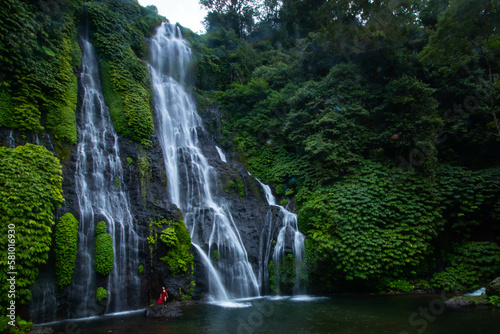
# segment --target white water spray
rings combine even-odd
[[[107,287],[108,297],[106,313],[116,312],[138,307],[140,283],[137,273],[138,267],[138,237],[135,231],[123,180],[123,172],[119,155],[118,138],[114,130],[102,93],[95,50],[88,41],[82,39],[82,70],[81,79],[83,91],[83,99],[78,130],[77,160],[75,176],[76,190],[80,213],[79,220],[78,250],[73,283],[68,300],[75,300],[76,309],[69,311],[72,317],[83,317],[96,314],[98,307],[95,300],[97,286],[94,268],[95,227],[99,221],[106,221],[107,231],[112,237],[114,254],[112,271],[109,275]]]
[[[159,28],[151,43],[151,62],[150,69],[154,91],[154,100],[160,143],[163,151],[165,166],[168,178],[169,199],[182,210],[185,224],[190,232],[192,242],[205,266],[209,282],[209,292],[212,299],[220,302],[235,298],[259,296],[259,287],[256,277],[248,260],[248,256],[232,216],[224,199],[217,195],[215,184],[216,174],[214,170],[208,163],[199,145],[199,136],[204,130],[194,102],[191,96],[186,90],[189,66],[191,65],[191,50],[183,39],[179,29],[174,25],[163,23]]]
[[[289,211],[282,206],[276,204],[276,201],[269,186],[264,184],[256,179],[263,189],[268,203],[271,207],[267,213],[266,219],[269,225],[262,230],[260,238],[260,253],[259,276],[259,281],[261,285],[269,280],[268,272],[268,268],[273,238],[273,231],[281,219],[281,224],[276,242],[274,246],[272,257],[275,269],[275,283],[276,291],[280,293],[278,265],[282,265],[285,257],[285,251],[287,246],[291,248],[295,262],[295,275],[294,294],[299,295],[305,293],[304,280],[303,273],[305,270],[303,261],[305,248],[304,245],[305,236],[298,229],[297,215]],[[273,220],[274,214],[272,208],[279,208],[279,219]]]
[[[222,161],[225,163],[227,163],[226,157],[223,151],[217,146],[215,146],[221,160]]]

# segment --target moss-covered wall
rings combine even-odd
[[[0,68],[0,126],[18,130],[22,133],[47,131],[56,145],[56,149],[77,143],[76,113],[78,92],[77,75],[81,65],[81,52],[77,42],[78,29],[88,29],[92,41],[98,50],[104,94],[116,130],[121,135],[141,143],[148,149],[154,128],[151,110],[151,88],[148,69],[144,61],[147,53],[146,39],[162,21],[154,6],[142,7],[134,0],[109,1],[56,0],[48,2],[39,1],[34,4],[27,0],[4,0],[0,9]]]
[[[0,257],[0,265],[3,269],[0,273],[1,282],[7,282],[7,272],[16,272],[15,279],[16,285],[14,298],[8,297],[9,284],[0,284],[0,303],[3,307],[12,300],[16,300],[16,304],[26,304],[31,298],[30,286],[34,283],[37,276],[39,266],[46,263],[52,241],[50,236],[54,210],[63,201],[62,188],[61,166],[59,160],[52,155],[48,150],[41,146],[29,144],[13,149],[0,147],[0,213],[0,242],[1,246]]]
[[[153,119],[150,106],[152,93],[149,74],[147,66],[143,60],[147,52],[146,38],[161,21],[153,9],[142,8],[136,1],[114,1],[98,2],[94,1],[86,3],[85,7],[89,20],[91,35],[91,40],[96,47],[100,56],[101,74],[103,91],[116,131],[121,135],[139,142],[146,148],[150,147],[150,139],[154,131]]]
[[[77,78],[74,72],[78,70],[81,59],[80,50],[76,42],[76,25],[78,21],[81,0],[66,1],[63,6],[58,1],[44,2],[40,1],[33,5],[30,1],[12,0],[5,0],[0,8],[0,36],[0,65],[2,69],[0,76],[0,126],[16,129],[24,133],[31,131],[36,133],[45,128],[52,135],[57,145],[65,143],[76,144],[77,139],[75,114],[77,101]]]

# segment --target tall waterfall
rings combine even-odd
[[[295,294],[305,294],[304,274],[305,270],[303,259],[305,250],[304,243],[305,236],[298,230],[297,214],[289,211],[282,206],[277,204],[269,186],[264,184],[257,179],[264,191],[270,208],[267,213],[266,220],[268,226],[262,230],[260,238],[259,282],[265,282],[269,281],[268,266],[272,250],[272,257],[275,273],[275,282],[276,292],[280,294],[279,270],[279,266],[283,265],[287,247],[293,255],[294,259],[295,274],[293,292]],[[272,248],[273,240],[273,232],[277,227],[279,230],[273,251]],[[279,214],[276,220],[274,218],[273,208],[279,208]],[[281,226],[276,226],[281,223]]]
[[[94,265],[95,227],[99,221],[104,221],[112,238],[114,254],[112,270],[104,287],[109,292],[105,312],[109,313],[138,307],[140,281],[138,277],[138,237],[134,229],[127,196],[124,191],[123,172],[119,154],[118,139],[113,127],[102,93],[99,77],[99,71],[94,48],[88,41],[82,39],[82,67],[81,82],[83,90],[83,99],[78,129],[77,161],[75,179],[79,211],[78,251],[69,300],[74,309],[69,310],[69,317],[82,317],[96,314],[100,307],[96,302],[96,290],[106,279],[95,274]]]
[[[159,28],[151,43],[151,62],[150,69],[154,90],[154,100],[159,136],[168,178],[169,199],[182,210],[185,224],[190,232],[192,243],[200,255],[208,275],[210,296],[215,300],[221,301],[241,297],[259,296],[259,286],[240,235],[227,204],[222,197],[218,196],[215,185],[216,173],[208,163],[200,148],[198,135],[204,130],[193,99],[186,90],[189,66],[191,65],[191,50],[183,39],[179,29],[173,25],[164,22]]]

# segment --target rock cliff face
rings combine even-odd
[[[120,137],[119,141],[120,157],[123,168],[123,177],[136,230],[139,236],[139,252],[140,262],[144,269],[140,277],[140,298],[139,307],[146,307],[155,302],[163,286],[167,287],[171,299],[181,300],[186,294],[197,300],[205,297],[208,290],[207,274],[196,250],[190,249],[196,262],[193,274],[172,276],[166,264],[158,259],[166,254],[161,243],[152,255],[147,239],[150,234],[150,222],[160,218],[177,221],[183,216],[180,210],[168,201],[167,180],[161,148],[156,135],[152,139],[152,148],[146,151],[138,144]],[[255,274],[259,273],[259,237],[266,224],[265,216],[269,209],[265,196],[260,186],[254,178],[250,176],[242,163],[237,161],[239,157],[237,153],[226,151],[227,163],[221,160],[215,146],[214,136],[206,131],[200,132],[201,149],[217,175],[216,190],[226,198]],[[77,317],[79,314],[67,314],[68,305],[80,302],[67,298],[71,285],[61,290],[55,286],[53,271],[54,262],[52,252],[48,264],[41,270],[41,274],[34,287],[43,297],[45,303],[34,303],[30,306],[32,319],[36,322],[43,322],[70,317]],[[75,180],[77,156],[76,146],[73,146],[63,163],[63,195],[65,200],[61,208],[57,211],[55,219],[67,212],[71,212],[77,217],[79,211]],[[105,303],[96,303],[92,307],[96,314],[105,313]],[[215,118],[208,117],[205,126],[215,127],[209,122],[217,122]],[[10,131],[2,131],[5,141],[10,140]],[[212,226],[205,226],[205,230],[199,233],[209,234]],[[23,144],[18,136],[14,133],[17,145]],[[106,284],[105,279],[99,277],[101,286]],[[50,145],[47,140],[42,140],[39,144]],[[132,305],[137,305],[137,301],[126,301]],[[40,134],[39,137],[46,139],[46,135]],[[53,307],[50,311],[42,310]],[[53,300],[48,305],[47,300]]]

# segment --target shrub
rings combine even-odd
[[[96,228],[96,235],[99,235],[103,233],[106,233],[107,231],[106,223],[103,221],[102,221],[97,224],[95,230]]]
[[[96,272],[102,275],[106,275],[110,273],[113,267],[113,257],[114,259],[112,239],[110,235],[106,231],[106,226],[104,222],[99,222],[96,227],[96,232],[95,257],[95,268]]]
[[[56,266],[55,264],[56,283],[62,288],[71,283],[76,258],[78,235],[78,222],[74,216],[70,213],[65,213],[59,220],[58,224],[56,225],[55,244]]]
[[[170,271],[174,276],[185,273],[194,268],[194,256],[190,253],[191,243],[191,239],[187,229],[182,221],[174,222],[176,221],[168,221],[165,219],[151,223],[151,227],[156,226],[158,227],[167,226],[167,228],[163,230],[160,235],[160,240],[166,245],[168,250],[166,255],[159,260],[167,264]],[[152,232],[148,239],[149,245],[154,245],[156,239],[155,236],[156,234]]]
[[[107,298],[107,290],[102,287],[99,287],[96,292],[96,299],[98,302],[102,301],[102,300]]]

